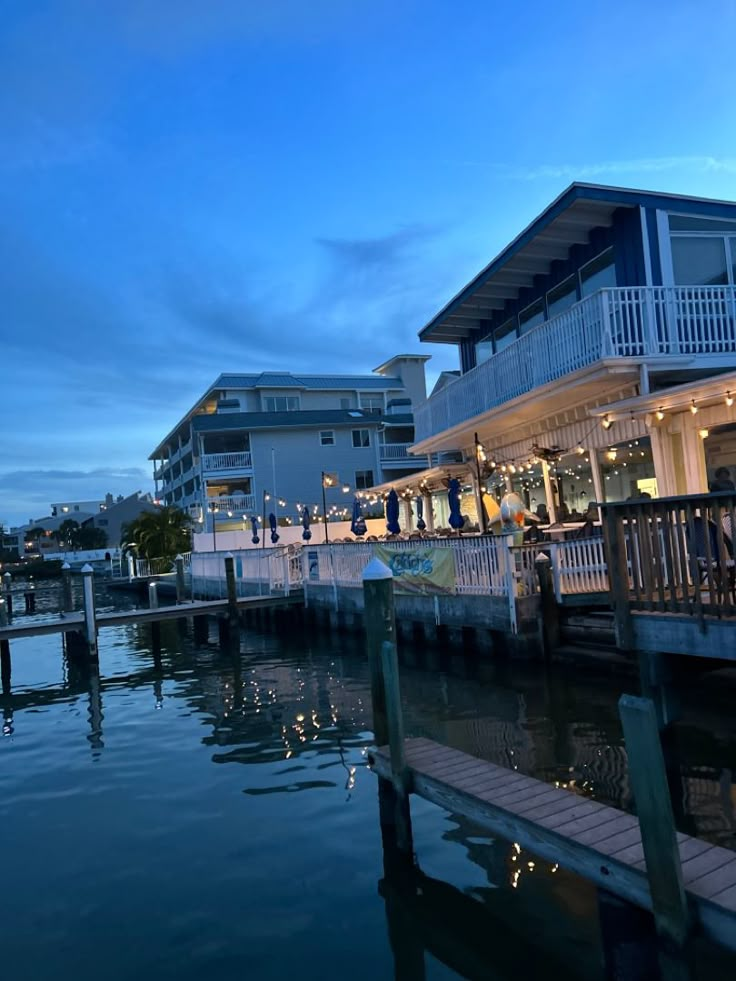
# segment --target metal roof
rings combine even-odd
[[[688,203],[702,205],[702,214],[728,207],[736,211],[736,203],[575,182],[559,196],[437,314],[418,334],[422,341],[457,344],[477,328],[479,321],[489,319],[510,300],[516,299],[522,289],[532,286],[536,276],[548,273],[552,262],[566,258],[571,245],[587,243],[592,228],[611,225],[613,212],[622,207],[651,207],[671,209]]]
[[[388,417],[355,409],[349,410],[310,410],[275,412],[237,412],[202,414],[193,416],[191,422],[193,431],[206,432],[233,430],[247,430],[251,431],[292,428],[303,428],[378,427],[384,425],[390,419],[392,423],[398,418],[394,415]],[[414,419],[411,414],[397,417],[410,425]]]
[[[338,390],[347,389],[370,390],[382,390],[403,389],[403,383],[400,378],[370,375],[297,375],[291,373],[264,372],[256,374],[221,374],[208,391],[216,389],[295,388],[317,390]]]

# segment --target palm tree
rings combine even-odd
[[[122,542],[126,545],[135,545],[139,556],[148,559],[157,558],[174,559],[177,554],[191,549],[191,520],[188,514],[180,509],[172,506],[164,506],[152,511],[144,512],[132,522],[124,526]]]

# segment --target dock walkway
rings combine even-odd
[[[616,809],[421,737],[404,741],[408,790],[454,813],[466,817],[546,859],[562,864],[611,892],[647,910],[652,906],[638,818]],[[685,890],[691,910],[707,936],[736,951],[736,852],[678,833],[677,838]],[[369,754],[376,774],[390,780],[392,772],[389,747],[380,747]]]

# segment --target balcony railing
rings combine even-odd
[[[207,498],[207,506],[210,510],[212,503],[216,503],[219,513],[231,511],[235,514],[241,515],[247,512],[251,512],[255,511],[255,499],[254,495],[244,495],[239,495],[212,497]]]
[[[416,441],[421,441],[540,387],[604,359],[646,359],[667,356],[692,357],[706,355],[736,354],[736,288],[729,286],[684,286],[680,287],[629,287],[601,290],[532,330],[504,349],[448,385],[414,410]]]
[[[205,472],[252,469],[252,459],[250,451],[243,451],[241,452],[234,452],[207,454],[202,455],[202,467]]]
[[[380,444],[380,456],[381,460],[404,460],[409,456],[408,449],[411,444],[396,443],[392,444]]]

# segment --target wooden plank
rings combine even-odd
[[[589,816],[605,807],[598,802],[585,800],[574,794],[570,794],[575,802],[570,808],[560,807],[554,811],[534,818],[539,824],[551,830],[571,820]],[[531,815],[526,815],[531,819]]]
[[[449,763],[443,762],[438,765],[425,766],[419,767],[413,767],[414,770],[419,771],[431,776],[435,779],[452,782],[452,775],[458,776],[462,773],[471,770],[480,774],[487,772],[483,761],[466,756],[458,760],[453,760]]]
[[[709,899],[728,888],[736,884],[736,853],[730,853],[733,857],[724,864],[699,878],[688,883],[688,891],[704,898]]]
[[[734,856],[733,852],[726,851],[712,844],[710,847],[701,851],[682,863],[683,880],[688,889],[692,882],[727,863]]]
[[[573,819],[559,826],[555,829],[556,833],[574,839],[575,835],[584,831],[609,823],[617,818],[622,812],[606,806],[602,806],[601,810],[587,816],[577,819]]]
[[[596,849],[605,855],[612,856],[620,853],[623,848],[629,848],[642,847],[640,830],[637,822],[633,827],[625,830],[599,841],[595,842]]]
[[[736,912],[736,884],[729,887],[712,897],[712,900],[721,906],[734,912]]]
[[[690,930],[689,914],[684,888],[670,795],[666,775],[655,709],[651,700],[625,695],[619,701],[619,710],[623,726],[629,766],[629,777],[636,804],[645,856],[654,916],[658,933],[678,947],[684,945]]]
[[[548,786],[540,782],[535,781],[531,784],[518,788],[511,788],[509,791],[499,795],[494,795],[491,799],[495,805],[515,811],[515,806],[526,800],[534,800],[538,802],[538,799],[547,793]]]
[[[561,805],[566,805],[569,801],[569,793],[558,789],[545,784],[548,789],[532,801],[525,801],[520,804],[513,804],[513,811],[519,815],[524,814],[556,810]]]
[[[630,830],[638,825],[634,818],[619,811],[613,811],[617,815],[613,820],[592,828],[577,832],[571,836],[577,843],[591,846],[614,835]]]
[[[473,791],[477,796],[481,796],[485,793],[491,791],[496,793],[499,787],[509,785],[514,781],[520,783],[531,778],[529,778],[522,774],[500,768],[496,768],[488,771],[485,776],[471,785],[465,777],[452,781],[457,785]]]

